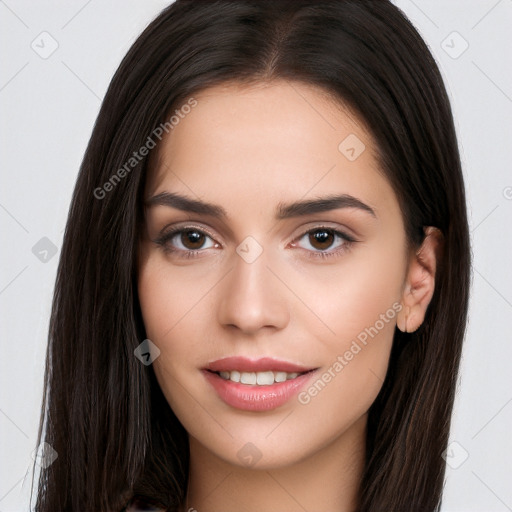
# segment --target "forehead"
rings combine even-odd
[[[347,193],[363,197],[378,210],[383,206],[390,207],[395,200],[393,191],[379,168],[374,141],[355,115],[321,89],[300,83],[278,81],[269,83],[251,85],[227,84],[210,88],[194,95],[197,105],[188,111],[162,140],[147,180],[146,197],[171,189],[176,192],[214,199],[218,202],[231,203],[239,208],[251,202],[274,199],[278,201],[288,198],[293,200],[308,194]]]

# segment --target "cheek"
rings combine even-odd
[[[177,282],[171,279],[163,266],[154,261],[149,260],[139,268],[138,288],[139,300],[147,338],[157,345],[160,350],[160,356],[154,360],[152,365],[156,378],[165,397],[170,406],[175,412],[179,410],[180,396],[184,394],[182,390],[182,379],[179,374],[180,368],[184,367],[184,362],[189,360],[191,355],[187,353],[187,344],[178,343],[178,338],[187,339],[180,330],[186,323],[187,302],[185,293],[185,299],[178,294],[170,292],[177,289]]]
[[[200,270],[196,272],[185,271],[178,267],[174,268],[163,256],[153,250],[145,260],[139,265],[138,278],[138,289],[139,301],[148,338],[154,338],[155,343],[165,345],[167,341],[175,337],[175,332],[185,325],[194,325],[193,319],[201,305],[202,298],[206,296],[214,283],[212,273],[208,274],[207,269]]]
[[[343,287],[336,286],[337,290],[329,289],[322,301],[312,305],[322,312],[324,323],[329,326],[330,332],[324,328],[323,335],[317,337],[317,350],[322,363],[321,371],[315,380],[298,395],[299,403],[304,406],[304,413],[311,418],[324,418],[323,430],[326,432],[341,433],[368,411],[382,387],[386,374],[396,326],[396,318],[401,306],[398,300],[399,279],[391,279],[389,274],[378,274],[367,269],[360,275],[354,272],[340,279],[345,283]]]
[[[304,274],[296,276],[297,288],[305,303],[317,314],[316,318],[308,312],[300,313],[301,329],[306,330],[311,337],[316,331],[317,349],[323,367],[320,376],[299,398],[301,403],[310,407],[312,415],[319,414],[329,403],[341,405],[340,411],[331,413],[339,421],[341,415],[356,418],[367,410],[378,394],[385,378],[397,320],[397,315],[401,308],[400,300],[405,264],[403,254],[391,245],[384,245],[379,249],[362,251],[342,264],[312,275]],[[315,287],[311,289],[310,283],[315,283]]]
[[[393,327],[396,323],[396,310],[399,306],[405,270],[405,259],[401,251],[385,244],[371,246],[350,254],[338,264],[315,268],[311,267],[298,269],[291,278],[294,283],[294,290],[311,311],[307,314],[304,307],[302,328],[307,329],[310,323],[318,331],[329,345],[334,339],[342,343],[355,337],[378,321],[378,327],[388,338],[393,331]],[[385,315],[385,326],[381,325],[382,315]]]
[[[139,267],[138,278],[138,296],[147,337],[160,348],[160,354],[153,364],[156,376],[171,406],[174,402],[170,392],[184,385],[194,388],[195,382],[187,380],[198,367],[204,363],[208,350],[212,345],[207,338],[214,314],[210,295],[215,283],[214,277],[207,270],[194,273],[178,268],[173,269],[167,261],[157,253],[152,252]]]

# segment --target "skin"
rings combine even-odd
[[[191,460],[186,510],[217,512],[321,510],[353,511],[356,507],[365,453],[367,412],[381,388],[386,373],[395,327],[412,332],[420,326],[433,293],[438,237],[430,228],[420,251],[407,246],[402,216],[394,191],[377,166],[375,142],[355,116],[321,90],[304,84],[279,81],[245,86],[230,84],[214,87],[195,95],[197,106],[177,124],[153,154],[144,199],[167,191],[221,206],[228,214],[224,220],[163,205],[147,206],[138,265],[138,291],[147,335],[162,351],[152,365],[166,399],[189,434]],[[255,359],[268,356],[318,368],[317,375],[322,376],[367,327],[373,326],[390,309],[395,313],[344,367],[306,404],[295,397],[274,410],[262,412],[241,411],[224,404],[200,372],[211,361],[236,354]],[[347,193],[374,209],[375,216],[360,208],[342,208],[279,220],[274,216],[278,205]],[[190,227],[206,234],[194,258],[183,257],[195,246],[179,235],[166,242],[178,252],[168,252],[154,240],[172,227]],[[365,150],[352,162],[337,147],[351,133],[365,144]],[[357,240],[348,246],[342,238],[331,236],[323,245],[306,232],[324,228],[337,229]],[[250,235],[264,251],[250,264],[235,250]],[[248,442],[258,461],[250,467],[237,454]],[[331,257],[318,257],[319,252],[331,253]]]

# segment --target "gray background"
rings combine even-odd
[[[29,510],[30,465],[38,427],[47,332],[53,287],[67,211],[77,172],[105,90],[118,64],[139,33],[167,2],[163,0],[90,0],[50,1],[0,0],[0,35],[3,56],[0,77],[2,184],[0,196],[0,223],[4,240],[1,253],[0,298],[1,317],[0,396],[1,467],[0,472],[0,512]],[[512,393],[510,363],[512,356],[510,325],[512,318],[512,289],[510,221],[512,217],[511,128],[512,100],[512,62],[510,58],[512,19],[512,0],[396,0],[427,41],[439,64],[451,95],[465,171],[474,260],[470,319],[449,450],[443,512],[476,511],[495,512],[512,511],[511,460]]]

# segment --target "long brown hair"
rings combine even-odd
[[[59,457],[40,473],[36,512],[75,511],[120,511],[131,496],[138,495],[175,511],[182,502],[187,487],[188,442],[186,433],[162,395],[151,366],[144,366],[134,355],[134,349],[146,338],[136,290],[136,256],[142,219],[141,198],[147,166],[146,156],[119,179],[111,180],[170,113],[198,91],[227,81],[248,83],[278,79],[308,83],[328,91],[341,102],[351,107],[370,130],[378,147],[381,169],[392,185],[400,203],[410,245],[420,247],[424,226],[436,226],[444,234],[444,248],[436,277],[435,292],[420,330],[407,334],[396,330],[388,372],[382,389],[369,413],[366,462],[359,511],[437,511],[440,507],[445,468],[442,452],[446,449],[468,307],[470,252],[463,177],[450,105],[440,73],[426,45],[404,14],[388,0],[223,0],[215,1],[179,0],[164,10],[142,33],[123,60],[107,91],[82,163],[70,207],[55,287],[49,334],[42,415],[38,441],[50,444]]]

